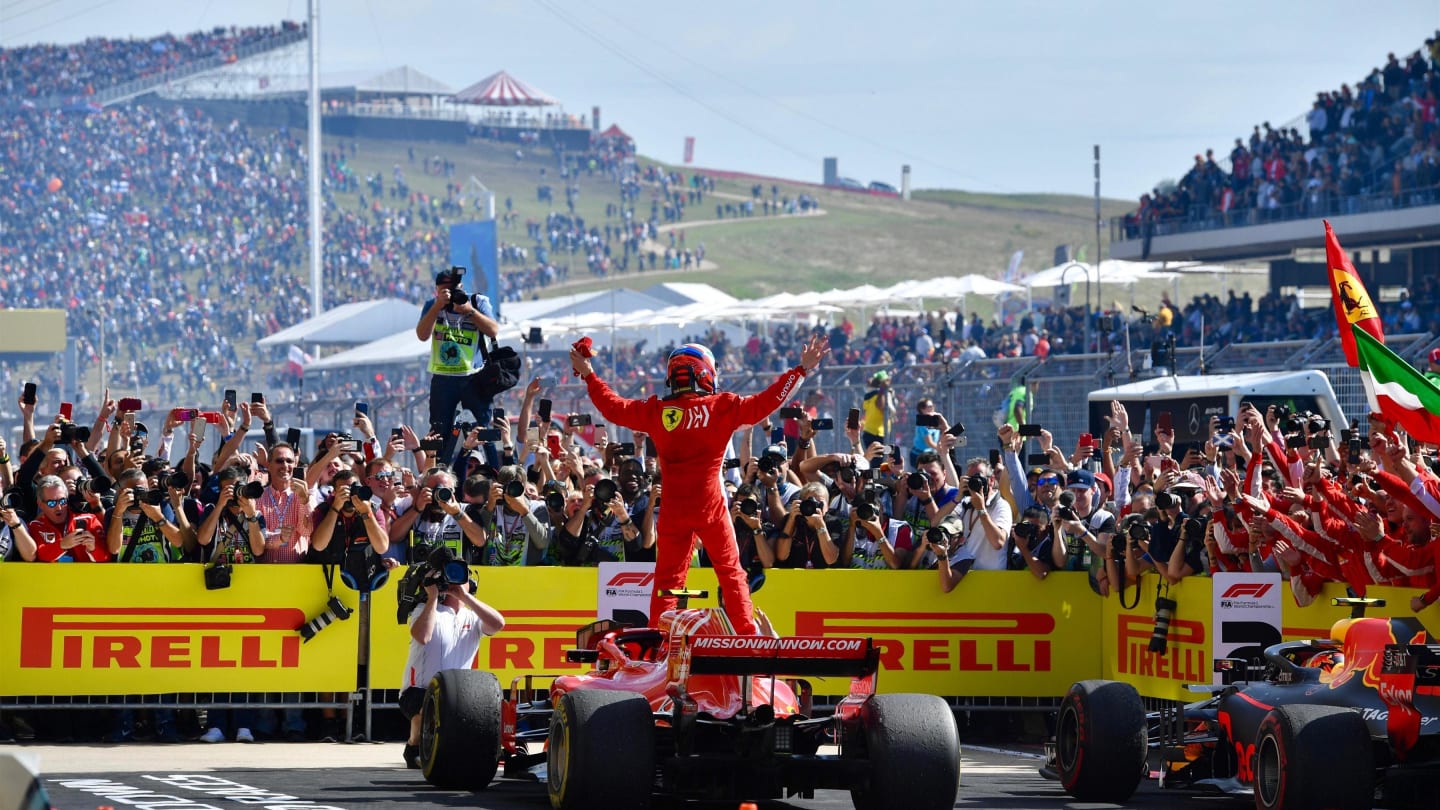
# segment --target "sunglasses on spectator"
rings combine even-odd
[[[378,481],[386,481],[393,480],[396,476],[395,472],[389,471],[377,473],[372,476],[372,478]]]
[[[1036,484],[1038,486],[1052,485],[1057,485],[1061,483],[1060,479],[1055,476],[1045,476],[1037,479]]]
[[[57,508],[67,503],[68,499],[64,498],[58,499],[45,499],[44,504],[50,508]]]

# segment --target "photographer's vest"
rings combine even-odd
[[[415,551],[421,548],[433,548],[442,545],[450,549],[457,559],[469,562],[471,558],[469,553],[467,541],[462,528],[454,518],[447,514],[442,519],[435,521],[424,519],[423,514],[414,521],[410,535],[411,563],[424,559],[423,553]]]
[[[128,513],[121,515],[123,544],[119,562],[153,563],[178,562],[183,559],[183,549],[171,545],[161,531],[159,525],[140,512]]]
[[[214,549],[211,555],[211,561],[222,555],[230,564],[252,563],[256,562],[256,557],[251,548],[248,539],[248,524],[243,529],[234,523],[227,512],[218,518],[215,533],[215,538],[212,542]]]
[[[431,351],[428,369],[433,374],[449,376],[466,376],[476,371],[475,359],[482,337],[477,324],[468,317],[449,311],[442,311],[437,318],[431,338]],[[477,304],[477,308],[484,312],[485,308]]]
[[[524,515],[512,513],[501,504],[494,513],[494,518],[489,525],[491,539],[487,546],[485,564],[499,566],[525,566],[529,543],[529,534]]]

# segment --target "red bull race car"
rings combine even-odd
[[[849,790],[857,810],[939,810],[953,807],[958,793],[960,746],[954,714],[943,698],[919,694],[875,694],[879,652],[869,638],[735,636],[722,609],[687,607],[687,599],[705,597],[705,592],[679,592],[680,608],[664,613],[654,627],[633,627],[605,619],[582,627],[567,660],[593,665],[584,675],[521,675],[504,691],[493,674],[474,670],[445,670],[429,682],[422,714],[420,763],[427,782],[444,788],[484,789],[502,769],[505,777],[544,780],[555,810],[647,807],[652,797],[725,801],[813,797],[817,789]],[[803,699],[810,677],[850,677],[849,693],[827,714],[813,715]]]
[[[1147,774],[1157,777],[1161,788],[1252,795],[1259,810],[1314,810],[1382,806],[1440,807],[1440,647],[1415,617],[1365,618],[1366,606],[1385,606],[1377,599],[1336,599],[1333,603],[1352,607],[1352,616],[1335,623],[1329,639],[1282,642],[1268,647],[1259,662],[1220,659],[1214,663],[1227,684],[1189,687],[1212,694],[1207,700],[1150,712],[1132,685],[1110,681],[1084,681],[1074,684],[1063,700],[1042,775],[1059,780],[1069,794],[1082,801],[1124,803]]]

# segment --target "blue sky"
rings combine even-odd
[[[648,0],[322,0],[321,51],[326,73],[409,65],[458,88],[503,68],[562,100],[571,113],[601,106],[604,123],[618,123],[635,136],[643,153],[678,163],[686,136],[696,137],[696,165],[818,181],[822,156],[838,156],[842,175],[897,184],[901,164],[912,164],[914,185],[984,191],[1093,193],[1091,144],[1102,145],[1104,194],[1133,199],[1160,180],[1182,174],[1194,154],[1210,146],[1220,152],[1262,120],[1278,125],[1305,113],[1316,92],[1359,80],[1392,50],[1403,59],[1440,26],[1440,0],[1397,0],[1369,6],[1319,0],[1301,3],[1222,0],[1205,4],[1118,2],[953,2],[818,0],[707,3]],[[0,0],[0,45],[77,41],[91,36],[136,36],[305,18],[303,0]]]

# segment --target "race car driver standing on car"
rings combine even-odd
[[[653,621],[677,602],[661,593],[684,587],[694,540],[697,534],[716,571],[726,613],[736,633],[749,635],[757,632],[745,571],[739,564],[738,549],[721,484],[722,460],[730,437],[740,426],[755,424],[788,400],[829,351],[827,338],[815,335],[803,349],[800,365],[781,374],[765,391],[749,397],[717,392],[718,379],[713,354],[703,346],[688,343],[672,352],[667,367],[668,396],[637,400],[622,399],[594,372],[587,351],[578,344],[571,351],[572,367],[585,382],[597,410],[611,423],[644,433],[653,441],[666,491],[685,494],[686,504],[661,511],[657,531],[657,564],[649,615]]]

